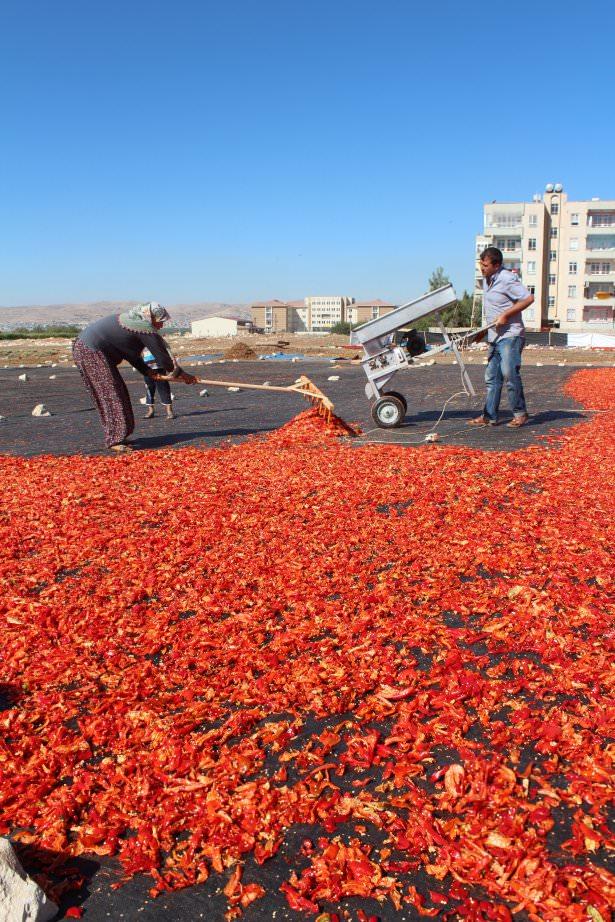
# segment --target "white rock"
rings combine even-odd
[[[204,397],[209,395],[209,393],[207,389],[205,388],[199,392],[199,396]]]
[[[566,364],[566,362],[561,362],[559,363],[558,364],[559,367],[564,367]]]
[[[6,417],[0,415],[0,422],[2,422],[6,420]]]
[[[29,377],[25,373],[18,376],[18,380],[26,382],[29,381]]]
[[[297,357],[292,357],[291,359],[291,363],[297,363],[299,362],[299,358]]]
[[[147,404],[146,403],[147,398],[145,397],[141,397],[143,398],[139,398],[139,403],[143,405]]]
[[[57,367],[57,363],[52,363],[51,366],[53,368]]]
[[[233,386],[229,387],[228,386],[228,391],[231,392],[236,393],[241,391],[242,390],[238,387]]]
[[[39,368],[43,367],[43,365],[41,364],[37,364],[36,367]]]
[[[47,416],[53,415],[46,409],[44,404],[41,403],[36,405],[32,411],[32,416],[38,417]]]
[[[272,383],[268,380],[264,382],[263,381],[263,386],[270,386],[271,384]]]
[[[56,379],[57,375],[53,374],[54,375],[49,376],[49,380],[52,380]]]
[[[536,365],[536,367],[543,367],[544,363],[540,362],[537,362]]]
[[[219,364],[225,364],[226,362],[226,360],[222,359],[223,360],[219,360]]]
[[[48,899],[40,887],[29,877],[25,873],[9,841],[4,838],[0,838],[0,919],[7,920],[19,920],[19,922],[47,922],[55,916],[58,910],[57,905]]]
[[[328,376],[327,380],[330,381],[339,381],[339,376],[335,376],[335,375],[333,376]]]

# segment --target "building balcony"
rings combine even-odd
[[[589,272],[585,272],[584,279],[585,283],[594,283],[598,284],[612,281],[615,281],[615,267],[608,272],[593,273]]]
[[[591,246],[588,239],[588,245],[586,250],[586,254],[592,254],[592,258],[595,260],[603,258],[615,258],[615,239],[612,244],[606,247],[601,247]]]
[[[607,307],[615,305],[615,289],[608,292],[594,292],[586,289],[584,293],[584,300],[587,302],[591,302],[591,305],[596,307],[603,306]]]
[[[585,304],[583,308],[583,322],[590,323],[601,324],[607,326],[612,327],[615,319],[615,307],[606,305],[598,307],[593,304],[589,305]]]
[[[610,209],[598,214],[589,214],[587,218],[587,226],[590,231],[594,230],[599,232],[601,229],[608,228],[615,228],[615,212],[611,209]]]

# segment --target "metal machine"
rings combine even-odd
[[[462,359],[456,338],[451,338],[442,321],[441,312],[455,304],[457,300],[453,286],[449,284],[402,305],[386,315],[367,322],[350,333],[350,344],[363,346],[362,366],[367,377],[365,392],[368,399],[375,399],[370,412],[376,425],[385,429],[398,427],[402,422],[407,410],[407,402],[402,393],[387,389],[396,372],[413,364],[413,358],[402,345],[395,345],[394,333],[422,318],[433,315],[439,324],[445,344],[422,354],[430,357],[450,349],[460,367],[464,387],[469,395],[476,397],[474,389]],[[469,335],[475,338],[487,328],[483,328]]]

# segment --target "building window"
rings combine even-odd
[[[591,262],[589,265],[589,273],[601,275],[610,274],[610,264],[607,262]]]
[[[535,274],[536,272],[536,262],[534,261],[528,261],[527,266],[527,270],[528,274]]]
[[[577,290],[577,286],[575,285],[569,285],[568,288],[568,297],[572,298],[576,298]]]
[[[538,216],[534,214],[530,214],[529,217],[528,223],[530,227],[537,227],[538,223]]]
[[[556,275],[554,274],[549,274],[548,279],[548,284],[551,285],[555,285],[556,283]]]
[[[550,250],[549,253],[549,261],[552,262],[556,261],[557,257],[557,252],[554,250]]]
[[[550,308],[554,308],[555,306],[555,297],[553,296],[549,296],[548,299],[548,307]]]
[[[569,247],[570,251],[577,251],[579,247],[579,242],[578,238],[570,238]]]
[[[551,228],[550,231],[550,238],[552,239],[556,239],[558,235],[558,229],[556,228]]]
[[[378,306],[372,306],[371,311],[372,315],[372,319],[377,319],[379,316],[379,310]]]
[[[551,203],[550,211],[551,215],[555,215],[559,214],[559,202],[556,200],[552,200]]]
[[[579,225],[579,214],[577,213],[571,213],[571,219],[570,223],[575,226]]]
[[[567,321],[572,322],[576,321],[576,309],[574,308],[569,307],[568,309],[567,307]]]
[[[525,309],[523,313],[524,318],[528,321],[535,321],[535,310],[533,306],[532,306]]]
[[[530,286],[527,286],[528,290],[529,293],[533,295],[535,294],[536,286],[532,285],[528,285]]]
[[[528,241],[528,249],[531,251],[535,251],[537,247],[536,246],[537,242],[536,238],[529,238]]]
[[[569,262],[569,274],[574,275],[572,274],[577,274],[577,263],[575,262]]]

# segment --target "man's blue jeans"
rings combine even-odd
[[[520,373],[521,356],[525,343],[524,337],[515,336],[497,340],[489,345],[488,362],[485,374],[485,381],[487,388],[486,399],[483,412],[484,417],[492,422],[497,422],[500,401],[503,383],[505,382],[510,406],[514,416],[519,417],[525,416],[527,412],[526,405]]]

